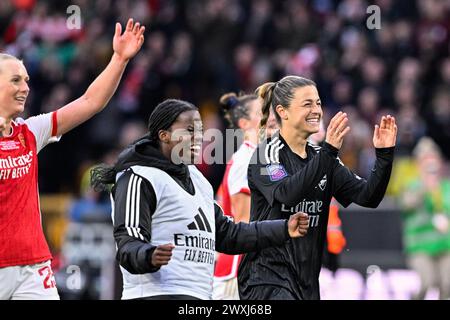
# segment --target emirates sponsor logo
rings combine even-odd
[[[198,209],[199,213],[194,216],[194,221],[187,226],[189,230],[197,230],[205,232],[197,235],[190,234],[188,235],[181,233],[174,234],[174,242],[177,247],[186,247],[184,255],[184,261],[191,261],[199,263],[204,263],[214,265],[215,257],[215,241],[212,235],[212,228],[206,216],[200,206]]]
[[[319,224],[320,215],[323,210],[323,201],[316,200],[312,201],[308,201],[304,198],[303,201],[298,204],[294,207],[289,207],[282,203],[281,211],[284,212],[294,213],[299,211],[307,213],[309,216],[309,227],[317,227]],[[322,183],[323,179],[321,182]]]
[[[0,158],[0,180],[13,179],[20,178],[29,173],[32,164],[33,158],[33,151],[29,151],[28,153],[20,156],[14,157],[9,156],[6,158]]]

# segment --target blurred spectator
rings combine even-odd
[[[80,192],[81,197],[73,202],[72,206],[69,211],[70,219],[75,222],[109,222],[111,213],[111,208],[109,198],[107,194],[102,194],[94,191],[90,186],[90,171],[92,167],[88,167],[83,174],[81,181]]]
[[[419,170],[419,175],[416,180],[409,185],[401,198],[404,211],[404,243],[409,266],[419,274],[421,282],[420,290],[414,295],[413,299],[424,299],[429,289],[433,287],[439,287],[440,299],[450,299],[450,182],[441,153],[436,145],[430,138],[424,137],[419,142],[414,150],[414,154]]]
[[[431,98],[431,103],[424,113],[425,115],[425,119],[428,124],[428,129],[430,136],[438,142],[445,154],[447,158],[450,158],[450,86],[441,86],[436,89]]]
[[[418,113],[417,108],[413,105],[406,104],[401,106],[398,112],[398,128],[399,126],[398,135],[398,142],[397,146],[398,152],[400,156],[408,156],[413,148],[421,137],[423,137],[425,133],[425,125],[423,121],[420,117]]]
[[[79,197],[73,201],[72,205],[69,211],[69,216],[72,222],[111,222],[111,206],[109,196],[109,194],[105,192],[98,192],[94,191],[90,184],[90,172],[92,168],[92,163],[86,163],[80,167],[81,177],[79,191]],[[117,157],[119,148],[125,148],[147,132],[147,130],[143,122],[137,121],[130,121],[125,124],[120,131],[117,148],[112,149],[103,155],[101,163],[112,164]]]

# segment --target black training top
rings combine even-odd
[[[390,177],[394,152],[394,148],[376,148],[376,161],[368,180],[363,179],[344,166],[337,156],[338,150],[327,143],[320,147],[308,144],[306,148],[308,158],[304,159],[292,151],[279,133],[259,145],[252,157],[248,170],[248,179],[251,192],[251,220],[256,221],[286,218],[293,213],[301,211],[310,215],[308,234],[304,237],[291,239],[281,246],[268,248],[259,252],[246,254],[239,267],[239,292],[241,299],[269,299],[258,286],[271,285],[285,288],[291,292],[293,299],[320,299],[319,283],[318,281],[327,227],[330,201],[333,196],[345,207],[354,202],[362,206],[374,208],[380,203],[385,193]]]

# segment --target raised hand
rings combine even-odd
[[[326,137],[325,141],[334,147],[340,149],[342,145],[344,136],[350,131],[350,127],[347,125],[348,121],[347,114],[340,111],[332,118],[326,132]]]
[[[382,116],[380,123],[380,125],[375,125],[374,133],[373,138],[373,143],[375,148],[382,148],[391,147],[395,146],[396,142],[397,131],[397,127],[394,116],[386,115],[388,116]]]
[[[172,244],[163,244],[165,245],[160,245],[156,247],[156,248],[153,252],[151,259],[151,264],[155,267],[160,267],[168,264],[170,260],[172,255],[172,250],[176,247]]]
[[[139,22],[134,23],[131,17],[127,22],[124,33],[122,35],[122,28],[120,23],[116,23],[115,34],[113,40],[113,49],[116,55],[126,61],[130,59],[135,56],[142,46],[144,42],[144,37],[143,35],[146,27],[142,26],[141,27]]]
[[[288,223],[288,229],[290,237],[294,238],[299,237],[305,236],[307,233],[308,228],[309,224],[309,218],[308,214],[302,212],[298,212],[290,216]]]

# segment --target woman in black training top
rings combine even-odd
[[[291,237],[303,236],[307,232],[308,217],[300,212],[286,219],[247,224],[243,223],[236,224],[223,215],[221,208],[214,201],[213,187],[193,164],[200,154],[200,146],[202,142],[202,123],[198,109],[189,102],[172,99],[168,99],[159,104],[150,115],[147,134],[122,152],[116,164],[112,167],[99,166],[93,170],[92,182],[96,188],[104,188],[112,183],[112,199],[114,234],[117,247],[117,258],[120,264],[123,277],[123,299],[212,299],[213,278],[215,250],[229,254],[238,254],[262,249],[268,246],[282,244]]]
[[[290,240],[282,245],[247,254],[240,265],[238,278],[240,299],[280,299],[284,300],[297,299],[320,299],[319,284],[319,276],[326,233],[330,201],[333,196],[346,208],[352,202],[362,206],[373,208],[377,207],[383,198],[391,173],[397,129],[394,117],[388,115],[382,117],[379,125],[375,125],[373,140],[376,153],[376,162],[368,180],[363,179],[352,172],[338,159],[338,152],[345,136],[349,131],[347,115],[342,112],[337,113],[331,120],[326,133],[326,139],[322,147],[313,146],[307,142],[309,136],[318,131],[322,114],[321,102],[315,83],[310,80],[296,76],[288,76],[275,83],[267,83],[257,88],[257,93],[263,100],[263,118],[260,125],[264,126],[272,107],[281,130],[258,146],[250,162],[248,173],[249,187],[251,191],[251,221],[258,221],[285,218],[299,210],[309,215],[309,231],[305,237]]]

